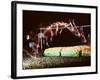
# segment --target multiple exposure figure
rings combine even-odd
[[[74,37],[73,39],[75,40],[74,38],[77,38],[76,40],[78,40],[80,40],[76,42],[80,42],[79,41],[82,43],[86,43],[87,41],[87,40],[84,34],[83,27],[85,26],[76,26],[75,22],[73,21],[75,20],[71,21],[69,19],[69,23],[63,22],[59,22],[61,21],[55,22],[53,23],[48,26],[44,27],[46,28],[42,27],[38,30],[40,30],[39,33],[35,34],[33,33],[35,32],[30,31],[29,35],[27,35],[27,40],[29,40],[29,47],[31,48],[32,52],[37,53],[35,54],[39,54],[39,51],[41,51],[49,47],[53,47],[51,45],[54,41],[54,43],[58,40],[56,39],[61,39],[57,37],[59,37],[63,35],[64,33],[65,36],[63,37],[68,38],[72,36],[67,36],[67,32],[70,32]],[[64,32],[65,30],[66,34]],[[61,37],[62,39],[64,38],[62,37]],[[71,44],[70,41],[69,43]]]
[[[74,21],[73,19],[72,23],[70,20],[69,23],[61,22],[55,22],[51,24],[52,25],[45,27],[47,28],[39,28],[45,31],[43,33],[46,39],[46,43],[48,47],[49,46],[49,42],[52,42],[53,38],[58,35],[61,35],[64,30],[66,29],[70,32],[77,38],[79,38],[82,43],[86,43],[87,41],[87,40],[84,34],[83,27],[84,26],[76,26],[75,22]],[[67,37],[66,35],[65,37]]]

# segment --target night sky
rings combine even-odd
[[[69,13],[65,12],[67,13],[62,12],[64,13],[60,12],[50,12],[36,11],[28,11],[24,10],[23,13],[23,33],[26,33],[32,30],[32,31],[36,31],[39,27],[42,27],[40,25],[42,24],[45,28],[46,25],[50,25],[48,24],[59,21],[69,22],[69,18],[71,20],[75,19],[74,20],[77,26],[78,25],[90,25],[91,24],[90,21],[90,17],[91,15],[90,14],[76,13]]]

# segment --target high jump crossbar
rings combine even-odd
[[[90,25],[85,25],[81,26],[76,26],[77,28],[84,27],[82,28],[86,27],[90,27]],[[40,28],[40,30],[48,29],[49,28]],[[57,29],[63,29],[67,27],[61,27]],[[50,29],[56,29],[56,27],[51,27]]]

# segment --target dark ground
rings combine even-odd
[[[23,69],[35,69],[48,68],[52,68],[67,67],[75,67],[86,66],[90,66],[91,64],[90,60],[91,60],[89,56],[87,57],[79,57],[75,58],[63,57],[36,57],[32,56],[34,57],[24,59],[23,62]]]

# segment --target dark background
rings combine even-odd
[[[60,12],[50,12],[36,11],[28,11],[24,10],[23,13],[23,32],[25,33],[30,31],[31,30],[35,31],[36,30],[40,27],[42,26],[40,26],[41,24],[45,26],[44,27],[49,24],[53,22],[60,21],[69,22],[69,18],[71,20],[75,19],[74,20],[77,26],[78,25],[90,25],[91,24],[90,21],[90,14],[76,13],[69,13],[65,12],[67,13],[62,12],[64,13]]]
[[[77,26],[86,25],[91,25],[91,21],[90,23],[91,19],[90,20],[91,16],[90,14],[80,13],[75,13],[59,12],[49,12],[45,11],[47,12],[39,11],[28,11],[24,10],[23,13],[23,37],[24,35],[23,39],[24,45],[26,45],[25,38],[26,34],[27,34],[31,31],[33,31],[36,35],[38,32],[40,27],[45,27],[53,23],[54,22],[61,21],[59,22],[63,21],[69,23],[69,19],[72,20],[74,19],[75,23]],[[62,33],[62,36],[54,38],[54,41],[52,42],[52,46],[68,46],[71,45],[69,46],[75,45],[79,45],[80,43],[79,39],[78,39],[74,36],[72,36],[72,34],[66,30],[66,31]],[[84,30],[86,37],[89,32],[90,34],[90,26],[89,28],[85,28]],[[67,33],[67,37],[65,37],[66,35]],[[59,44],[60,42],[60,45]]]

